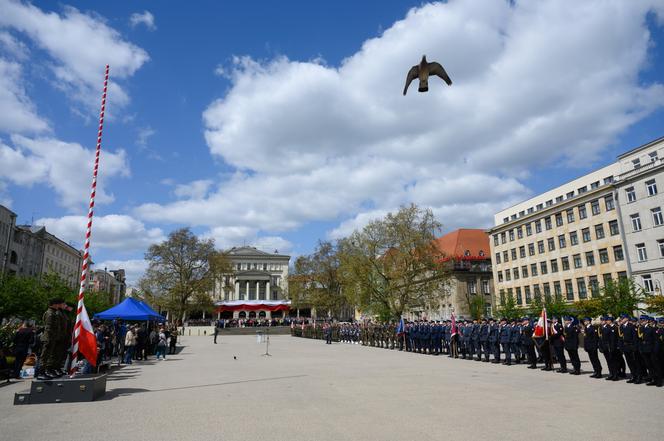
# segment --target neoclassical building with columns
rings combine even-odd
[[[253,247],[244,246],[233,248],[227,251],[227,256],[231,262],[234,273],[225,275],[218,281],[213,294],[217,313],[219,318],[263,318],[282,317],[284,313],[290,311],[290,301],[286,300],[287,296],[287,281],[290,256],[280,254],[276,251],[272,253],[265,252]]]

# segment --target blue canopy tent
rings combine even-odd
[[[119,319],[131,321],[160,320],[165,319],[161,315],[157,313],[144,303],[132,298],[127,298],[122,302],[107,310],[94,315],[94,319],[105,320],[110,320]]]

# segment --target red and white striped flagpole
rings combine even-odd
[[[94,165],[87,222],[87,228],[85,238],[84,251],[79,290],[76,320],[73,333],[72,350],[70,373],[74,372],[76,368],[76,361],[78,357],[79,349],[79,337],[81,333],[81,314],[84,307],[84,295],[88,273],[90,240],[92,227],[99,164],[101,148],[102,133],[107,91],[109,74],[109,65],[106,64],[103,90],[99,120],[98,132]]]

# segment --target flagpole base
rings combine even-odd
[[[19,393],[15,394],[14,405],[84,402],[95,401],[105,395],[107,379],[107,374],[94,374],[92,375],[78,375],[73,378],[64,377],[51,380],[32,380],[31,387],[29,393]]]

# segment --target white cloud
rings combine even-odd
[[[111,68],[108,109],[120,108],[129,102],[129,94],[115,81],[132,76],[149,58],[148,54],[142,49],[126,41],[99,16],[82,13],[73,7],[64,7],[62,13],[46,12],[33,5],[13,0],[0,0],[0,29],[8,28],[28,37],[40,48],[47,52],[53,60],[50,66],[55,77],[54,85],[63,89],[67,95],[84,104],[87,109],[97,109],[105,65],[110,64]]]
[[[127,260],[107,260],[99,262],[95,262],[94,269],[102,269],[107,268],[107,271],[119,269],[124,269],[125,273],[127,286],[132,287],[136,287],[137,283],[148,267],[148,262],[143,259],[131,259]]]
[[[23,62],[29,56],[29,51],[26,45],[22,42],[18,40],[12,35],[8,32],[0,31],[0,48],[8,54],[13,57]]]
[[[0,131],[19,133],[37,133],[49,130],[49,123],[38,115],[34,105],[28,97],[23,86],[22,69],[19,63],[0,58]]]
[[[232,79],[228,94],[212,102],[204,113],[205,135],[211,153],[238,170],[204,198],[193,197],[163,205],[149,203],[136,209],[142,219],[231,228],[241,226],[265,232],[277,232],[296,228],[309,221],[342,222],[330,235],[335,237],[367,222],[372,212],[383,213],[411,201],[433,209],[445,226],[481,227],[491,225],[493,212],[531,194],[519,181],[532,171],[559,163],[590,165],[630,125],[664,105],[664,85],[641,83],[638,73],[648,66],[651,41],[645,18],[654,3],[619,0],[576,2],[488,2],[480,7],[472,0],[459,0],[418,7],[336,67],[317,60],[302,62],[281,57],[263,62],[240,56],[219,71]],[[401,93],[408,68],[419,61],[422,53],[444,65],[455,83],[450,87],[432,78],[429,93],[419,94],[414,83],[405,98]]]
[[[239,226],[233,227],[214,227],[206,233],[201,236],[204,238],[214,238],[216,247],[221,250],[226,250],[232,247],[243,246],[252,246],[257,248],[266,252],[273,252],[277,250],[281,253],[287,253],[291,251],[293,247],[291,242],[279,236],[259,236],[259,230],[254,228]]]
[[[155,22],[153,14],[148,11],[144,11],[143,13],[135,13],[131,14],[129,21],[132,29],[141,24],[145,26],[149,31],[153,31],[157,29]]]
[[[211,180],[198,180],[185,184],[180,184],[175,187],[174,193],[178,198],[195,199],[200,199],[204,198],[207,194],[210,187],[214,182]]]
[[[162,241],[166,238],[162,230],[158,228],[148,228],[141,222],[127,215],[112,214],[104,216],[95,216],[93,221],[91,245],[94,250],[105,249],[125,252],[144,251],[148,246]],[[66,241],[75,243],[77,247],[82,247],[87,223],[87,216],[66,216],[58,218],[43,218],[36,221],[36,225],[45,225],[48,231]]]
[[[29,186],[35,184],[46,184],[52,188],[59,197],[60,204],[75,211],[87,211],[87,202],[89,201],[91,173],[94,162],[95,151],[83,148],[79,143],[69,143],[50,138],[32,138],[16,135],[12,137],[13,147],[0,142],[0,182],[9,182],[19,185]],[[99,204],[113,202],[114,196],[106,191],[106,184],[109,178],[129,175],[129,169],[124,150],[111,151],[102,150],[100,161],[100,169],[96,199]]]
[[[151,137],[157,132],[149,126],[138,129],[138,131],[136,143],[139,147],[143,148],[147,147],[148,142],[150,137]]]

